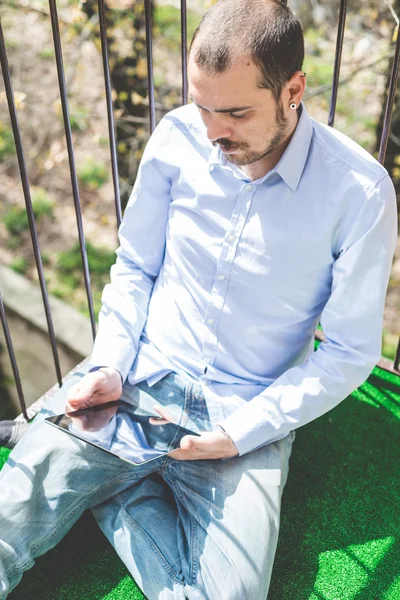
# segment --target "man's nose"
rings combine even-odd
[[[215,114],[209,114],[205,120],[205,124],[207,129],[207,136],[211,142],[213,142],[221,138],[229,138],[232,133],[231,129],[228,124],[225,115]]]

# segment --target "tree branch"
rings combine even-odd
[[[377,59],[364,65],[359,66],[358,68],[345,77],[341,79],[339,84],[340,86],[352,80],[360,71],[371,68],[375,66],[384,60],[390,58],[394,56],[394,50],[391,51],[381,56]],[[331,90],[332,83],[322,85],[308,93],[307,94],[307,90],[304,95],[304,99],[307,100]]]

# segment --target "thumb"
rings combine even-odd
[[[86,401],[92,396],[95,391],[97,387],[97,377],[91,375],[97,375],[94,373],[85,376],[79,383],[72,387],[67,396],[67,402],[71,405],[81,404]]]
[[[193,436],[187,435],[181,439],[180,446],[182,450],[187,451],[193,449],[195,444],[195,440]]]

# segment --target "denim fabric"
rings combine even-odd
[[[63,412],[66,390],[84,375],[85,369],[71,379],[36,418],[30,430],[14,449],[0,474],[0,599],[4,600],[21,579],[23,572],[33,566],[34,559],[56,545],[87,508],[91,508],[99,525],[149,600],[185,599],[204,600],[266,600],[278,534],[281,496],[288,472],[288,464],[294,434],[246,455],[226,460],[178,461],[170,457],[162,457],[146,465],[133,467],[44,423],[45,415]],[[152,412],[155,403],[164,404],[181,424],[198,432],[211,429],[209,417],[201,386],[172,373],[150,388],[145,382],[133,386],[125,383],[123,399]]]

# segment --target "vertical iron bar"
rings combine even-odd
[[[388,93],[383,124],[382,133],[378,157],[378,161],[383,165],[385,160],[391,125],[394,101],[396,93],[398,79],[399,75],[400,57],[400,31],[398,26],[396,32],[397,33],[395,51],[393,60]],[[394,362],[394,369],[398,371],[400,362],[400,337]]]
[[[106,98],[108,121],[110,147],[112,170],[115,204],[118,229],[121,223],[122,217],[119,184],[115,131],[111,86],[107,41],[105,11],[104,0],[98,0],[100,30],[103,64]]]
[[[182,67],[182,100],[183,104],[187,104],[187,9],[186,0],[181,0],[181,45]]]
[[[55,52],[58,77],[64,124],[68,154],[73,197],[74,201],[81,256],[83,268],[85,286],[93,337],[94,339],[96,331],[93,304],[90,283],[90,279],[86,247],[83,230],[79,192],[75,165],[71,126],[70,123],[66,86],[64,70],[60,35],[57,11],[56,0],[49,0],[50,11]]]
[[[0,19],[0,59],[7,100],[13,132],[24,196],[30,231],[35,259],[41,290],[45,313],[58,383],[62,386],[62,380],[59,360],[53,324],[44,274],[43,267],[32,204],[28,178],[18,121],[11,81],[4,37]]]
[[[148,82],[149,106],[150,128],[150,134],[154,131],[156,122],[155,117],[155,107],[154,88],[153,65],[152,40],[152,17],[151,19],[152,4],[151,0],[145,0],[145,17],[146,39],[147,62]]]
[[[13,372],[14,378],[16,385],[21,409],[26,421],[30,421],[27,414],[26,405],[22,388],[19,372],[9,329],[3,301],[2,296],[0,291],[0,317],[2,324],[7,347],[8,352],[10,359]]]
[[[340,7],[340,11],[338,24],[337,39],[336,45],[334,69],[332,85],[332,91],[329,116],[328,121],[328,125],[333,127],[335,118],[336,106],[338,90],[341,61],[345,26],[346,20],[347,0],[341,0]]]
[[[399,368],[400,362],[400,337],[398,345],[394,362],[394,369],[398,371],[400,370]]]
[[[390,78],[388,95],[386,105],[380,146],[378,160],[382,164],[384,164],[392,119],[393,108],[399,74],[400,54],[400,34],[399,27],[397,27],[397,35],[394,58],[393,59],[392,69]]]

